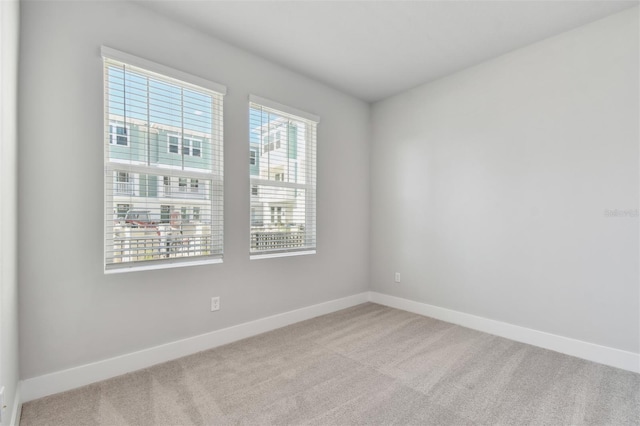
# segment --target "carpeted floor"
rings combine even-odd
[[[451,425],[491,424],[512,425],[538,424],[555,425],[621,425],[640,424],[640,375],[590,362],[387,307],[367,303],[224,346],[85,387],[23,404],[21,425],[152,425],[295,424],[338,425],[412,424]]]

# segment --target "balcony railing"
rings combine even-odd
[[[113,240],[112,263],[119,263],[162,259],[183,257],[202,256],[210,254],[211,240],[211,234],[199,235],[165,235],[161,236],[155,235],[142,235],[129,232],[124,232],[115,234]]]
[[[305,246],[305,231],[277,231],[251,230],[251,251],[263,251],[283,249],[300,248]]]

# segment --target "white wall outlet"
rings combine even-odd
[[[401,281],[401,275],[398,271],[397,273],[396,271],[394,279],[395,283],[400,283]]]
[[[220,308],[220,297],[212,297],[211,300],[211,311],[218,311]]]

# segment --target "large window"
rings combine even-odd
[[[316,132],[318,117],[256,96],[250,96],[250,136],[249,141],[250,163],[249,167],[250,183],[250,206],[251,210],[250,231],[251,235],[250,252],[253,258],[267,257],[277,255],[314,253],[316,246]]]
[[[103,48],[105,103],[105,267],[106,271],[137,269],[181,264],[221,261],[223,249],[223,124],[222,108],[225,87],[109,48]]]

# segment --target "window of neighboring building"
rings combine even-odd
[[[113,145],[124,146],[129,147],[129,127],[122,124],[110,123],[109,126],[109,136],[110,144]]]
[[[249,162],[251,166],[255,166],[256,164],[256,157],[257,155],[256,150],[251,149],[250,152],[250,157]]]
[[[116,194],[133,195],[133,183],[129,173],[122,171],[115,171],[116,179],[114,191]]]
[[[199,183],[198,179],[191,179],[190,184],[191,193],[192,192],[198,192],[199,188]]]
[[[173,135],[169,135],[168,138],[168,149],[170,153],[178,154],[180,151],[180,140],[179,136]]]
[[[200,208],[198,207],[193,207],[193,220],[195,221],[199,221],[200,219]]]
[[[316,116],[251,95],[249,109],[250,119],[250,147],[261,147],[259,162],[256,155],[250,154],[250,174],[251,189],[250,196],[251,210],[250,229],[251,237],[250,248],[251,258],[256,258],[295,254],[315,253],[316,243],[316,131],[319,120]],[[257,152],[252,148],[250,153]]]
[[[201,141],[193,139],[192,141],[191,139],[191,155],[195,157],[200,157],[201,155]]]
[[[178,181],[178,187],[180,192],[186,192],[187,190],[187,179],[185,178],[179,178]]]
[[[201,152],[202,141],[191,137],[181,137],[177,135],[168,135],[168,153],[179,154],[181,153],[184,156],[201,157]]]
[[[223,252],[223,96],[226,90],[223,86],[103,46],[105,107],[105,204],[107,217],[105,231],[105,271],[140,269],[221,261]],[[122,217],[125,207],[135,205],[144,207],[145,217],[133,226],[117,219]],[[202,225],[196,237],[182,228],[189,220],[190,210]],[[117,149],[126,145],[128,150]]]

